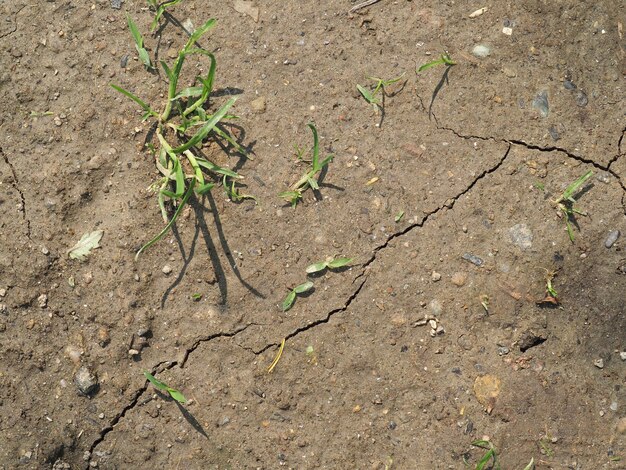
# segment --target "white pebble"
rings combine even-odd
[[[481,58],[485,58],[491,54],[491,50],[488,46],[482,45],[476,45],[472,50],[472,54],[477,57]]]

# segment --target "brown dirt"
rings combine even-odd
[[[142,1],[126,0],[121,11],[112,9],[108,0],[1,3],[0,46],[0,156],[0,351],[0,468],[279,468],[463,468],[466,459],[472,469],[483,452],[470,444],[486,435],[497,447],[503,469],[522,469],[533,456],[538,469],[626,469],[626,364],[618,353],[626,349],[626,255],[623,235],[610,250],[603,245],[610,230],[626,231],[626,188],[623,9],[619,1],[493,3],[482,17],[467,18],[478,6],[455,2],[383,1],[350,15],[350,0],[310,2],[261,1],[259,23],[231,8],[232,2],[185,1],[171,11],[175,19],[199,24],[214,16],[219,23],[206,42],[218,59],[218,102],[235,93],[241,140],[254,149],[254,161],[214,154],[219,162],[239,169],[260,204],[227,202],[221,188],[188,206],[172,233],[134,262],[135,250],[161,228],[159,209],[148,187],[157,174],[151,156],[142,149],[150,124],[141,122],[136,106],[107,86],[113,81],[157,103],[163,80],[142,70],[127,30],[125,11],[145,30],[152,18]],[[317,123],[324,152],[335,154],[317,198],[309,190],[295,211],[275,196],[303,171],[293,155],[293,144],[310,144],[309,121]],[[315,291],[284,314],[278,306],[289,287],[304,281],[306,265],[335,254],[356,257],[351,268],[314,277]],[[568,184],[591,168],[595,174],[579,203],[589,216],[579,218],[572,244],[551,202]],[[391,78],[405,72],[406,86],[386,100],[383,124],[354,88],[369,75]],[[84,263],[69,259],[66,252],[84,232],[104,229],[103,245]],[[436,57],[445,49],[458,62],[427,113],[443,67],[415,75],[415,67]],[[165,58],[186,39],[181,29],[169,21],[158,39],[147,36],[147,46]],[[182,407],[146,384],[141,370],[148,370],[192,399]],[[100,388],[89,398],[78,393],[73,380],[81,365],[97,373]],[[477,400],[475,379],[486,375],[500,380],[500,393],[494,401]],[[546,269],[554,272],[561,305],[552,309],[536,304],[544,295]],[[533,232],[532,247],[521,248],[512,242],[511,230],[520,223]],[[551,112],[543,119],[530,103],[542,91],[547,92]],[[433,315],[445,332],[432,338],[424,315]],[[493,54],[481,60],[470,54],[475,44],[488,44]],[[266,373],[283,337],[286,348],[273,374]],[[266,112],[253,112],[251,101],[264,96]],[[482,267],[463,259],[465,253],[482,258]],[[580,107],[575,99],[582,89],[589,102]],[[505,20],[512,24],[512,36],[501,33]],[[141,355],[129,359],[129,348],[140,347]],[[132,55],[127,68],[119,66],[125,54]],[[578,86],[574,91],[564,88],[566,78]]]

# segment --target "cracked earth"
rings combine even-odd
[[[503,469],[523,469],[533,457],[537,469],[621,469],[626,455],[626,333],[626,187],[623,12],[617,0],[572,4],[525,0],[516,5],[490,5],[485,15],[469,20],[470,6],[453,3],[384,0],[351,15],[352,1],[261,2],[259,23],[233,9],[190,0],[173,9],[174,18],[198,24],[213,16],[219,24],[208,40],[218,62],[217,86],[225,94],[236,93],[241,139],[253,147],[255,160],[241,161],[209,147],[217,163],[238,168],[259,203],[228,203],[220,188],[186,208],[173,233],[134,262],[134,251],[162,226],[155,196],[146,189],[157,174],[151,156],[141,148],[149,128],[132,105],[108,88],[111,81],[158,102],[162,79],[143,72],[126,29],[126,12],[145,30],[152,19],[143,2],[128,0],[116,11],[107,0],[84,3],[60,1],[2,3],[0,103],[0,349],[0,468],[408,468],[472,468],[484,453],[470,443],[486,436],[497,448]],[[307,122],[315,121],[324,150],[335,155],[317,195],[308,194],[295,210],[276,197],[302,170],[293,153],[293,144],[308,145]],[[278,306],[290,288],[304,281],[306,265],[339,254],[355,258],[349,268],[312,277],[316,288],[285,313]],[[355,90],[370,75],[392,78],[405,72],[406,84],[386,100],[383,124]],[[572,243],[553,202],[572,181],[591,169],[594,174],[578,196],[578,206],[588,215],[577,216]],[[103,229],[102,246],[83,263],[67,258],[67,251],[85,232]],[[415,66],[436,58],[445,49],[458,63],[428,109],[443,70],[434,68],[415,76]],[[181,406],[144,381],[143,370],[183,392],[190,402]],[[185,38],[174,23],[167,23],[160,46],[162,58],[177,50]],[[79,393],[73,379],[82,366],[97,374],[98,388],[90,397]],[[487,402],[477,397],[476,380],[486,376],[499,380],[498,396]],[[550,271],[560,304],[541,303]],[[533,98],[546,91],[550,112],[543,118],[532,106]],[[490,45],[493,54],[480,60],[470,53],[476,43]],[[284,338],[286,347],[273,373],[266,372]],[[604,244],[615,229],[623,234],[609,249]],[[251,103],[261,96],[267,104],[261,112]],[[503,22],[514,25],[511,37],[502,33]],[[147,48],[156,47],[156,38],[146,37]]]

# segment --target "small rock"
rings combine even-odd
[[[250,103],[251,108],[255,114],[262,114],[266,112],[266,98],[264,97],[258,97]]]
[[[539,345],[546,341],[547,338],[544,335],[535,333],[530,330],[526,330],[522,335],[519,341],[519,348],[521,352],[525,352],[531,348]]]
[[[452,276],[451,278],[451,282],[455,285],[459,287],[463,286],[465,283],[467,278],[467,274],[463,272],[455,272]]]
[[[41,294],[38,298],[37,300],[38,304],[39,307],[43,309],[47,307],[48,299],[48,298],[47,294]]]
[[[98,386],[98,380],[96,374],[90,370],[87,366],[82,366],[76,373],[74,378],[74,382],[80,392],[85,395],[88,396],[95,392]]]
[[[602,369],[604,368],[604,362],[602,358],[596,360],[595,359],[593,363],[597,368]]]
[[[110,342],[110,335],[108,329],[104,327],[100,327],[97,334],[98,340],[98,344],[102,347],[103,347],[107,346]]]
[[[620,434],[626,434],[626,417],[622,417],[617,423],[617,432]]]
[[[5,297],[7,293],[7,290],[5,288],[1,288],[3,289],[0,289],[0,297]]]
[[[440,324],[436,327],[435,334],[436,336],[440,336],[444,334],[445,332],[445,331],[444,327]]]
[[[626,350],[625,352],[620,352],[620,354],[619,352],[620,358],[622,361],[626,361]]]
[[[140,355],[140,351],[136,349],[132,349],[132,348],[128,350],[128,356],[132,358],[137,356]]]
[[[502,70],[502,71],[506,77],[511,78],[515,78],[516,76],[516,71],[510,68],[504,67]]]
[[[533,100],[531,106],[539,111],[540,117],[546,118],[549,114],[549,109],[548,96],[547,91],[543,90]]]
[[[431,275],[431,280],[434,282],[436,282],[442,279],[440,278],[442,277],[440,273],[433,271]]]
[[[509,235],[512,243],[521,249],[524,250],[528,249],[532,247],[533,238],[533,234],[530,228],[525,224],[517,224],[509,229]]]
[[[621,234],[619,230],[614,230],[609,233],[609,234],[606,239],[604,244],[607,249],[611,248],[616,241],[617,241]]]
[[[488,57],[491,53],[491,49],[488,46],[484,45],[476,45],[472,50],[472,54],[477,57],[480,58],[484,58]]]
[[[570,80],[565,79],[563,83],[564,88],[568,90],[575,90],[577,87],[575,83]]]
[[[436,320],[429,320],[428,322],[431,328],[434,330],[437,328],[437,324]]]
[[[111,0],[111,8],[119,10],[122,6],[123,0]]]
[[[137,336],[142,337],[146,337],[150,335],[151,333],[151,328],[148,326],[147,326],[143,325],[145,326],[140,326],[138,330],[137,331]]]
[[[509,354],[510,350],[508,347],[507,347],[502,346],[498,347],[498,354],[499,356],[503,356]]]
[[[165,265],[162,269],[162,271],[165,275],[169,275],[172,271],[172,269],[169,265]]]
[[[461,258],[479,267],[483,266],[484,262],[482,259],[477,256],[474,255],[469,253],[465,253]]]
[[[443,310],[443,306],[442,305],[438,300],[434,299],[429,304],[430,309],[434,316],[437,317],[442,314]]]
[[[391,431],[392,430],[396,429],[397,425],[398,424],[394,421],[390,421],[388,425],[388,427]]]
[[[612,401],[609,407],[609,409],[612,411],[617,411],[618,407],[618,403],[616,401]]]
[[[230,418],[228,417],[223,417],[218,424],[220,426],[224,426],[230,423]]]
[[[577,90],[579,91],[576,94],[576,98],[575,98],[577,106],[581,107],[585,107],[588,103],[588,98],[585,92],[581,90]]]
[[[548,130],[549,133],[551,137],[554,141],[556,141],[560,140],[560,135],[556,127],[555,126],[551,126]]]

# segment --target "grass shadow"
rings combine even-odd
[[[434,90],[429,106],[428,111],[429,119],[431,119],[432,113],[432,109],[434,102],[438,95],[444,84],[449,84],[448,76],[451,68],[454,66],[452,65],[446,65],[445,69],[440,80]]]

